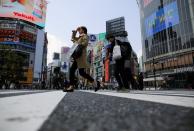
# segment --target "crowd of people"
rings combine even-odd
[[[138,81],[134,80],[132,75],[131,73],[130,64],[127,63],[130,63],[132,48],[129,42],[123,42],[117,39],[116,38],[116,37],[111,34],[107,34],[106,39],[108,40],[110,44],[110,48],[106,56],[106,59],[111,59],[109,60],[114,61],[114,77],[115,77],[118,84],[118,87],[116,87],[117,90],[128,89],[130,89],[130,85],[131,83],[133,89],[138,89],[143,90],[143,75],[141,72],[138,77]],[[68,84],[65,84],[63,91],[66,92],[73,92],[76,87],[75,83],[75,73],[77,69],[78,69],[80,76],[81,76],[86,79],[91,83],[92,83],[94,89],[97,91],[101,88],[101,84],[99,84],[99,81],[94,79],[88,74],[84,71],[89,67],[87,64],[87,48],[89,40],[87,33],[87,28],[83,26],[82,26],[77,28],[77,29],[72,31],[72,40],[74,44],[77,44],[77,46],[73,52],[72,57],[72,63],[70,69],[69,75],[69,79],[70,79]],[[114,58],[114,56],[119,54],[120,52],[120,57],[118,58]],[[77,38],[76,36],[77,32],[80,34]],[[115,50],[119,45],[119,50]]]

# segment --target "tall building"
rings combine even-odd
[[[30,85],[34,81],[38,81],[41,79],[45,79],[44,73],[46,69],[47,59],[47,45],[48,41],[47,39],[47,35],[44,30],[45,26],[45,24],[47,4],[46,0],[41,0],[31,1],[32,0],[25,1],[19,1],[1,0],[0,5],[0,45],[6,45],[11,47],[16,52],[14,53],[21,54],[25,59],[25,65],[23,65],[23,72],[21,72],[21,75],[23,75],[23,79],[19,83]]]
[[[194,75],[194,0],[138,0],[139,7],[140,9],[142,41],[143,53],[143,59],[145,67],[145,76],[151,80],[151,78],[155,77],[159,80],[166,79],[172,80],[174,84],[170,85],[173,87],[187,87],[193,83],[194,79],[190,77]]]

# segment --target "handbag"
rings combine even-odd
[[[113,58],[114,60],[118,60],[122,58],[121,52],[121,48],[117,43],[115,40],[115,45],[113,51]]]
[[[84,46],[80,44],[78,44],[73,53],[71,56],[72,58],[77,59],[81,57],[82,55],[83,50]]]

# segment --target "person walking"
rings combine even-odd
[[[143,90],[144,89],[143,78],[143,73],[141,73],[143,72],[139,73],[138,80],[139,86],[139,90]]]
[[[87,61],[87,48],[89,40],[87,33],[87,28],[83,26],[80,27],[78,27],[77,30],[73,31],[72,36],[72,40],[74,44],[79,44],[83,47],[82,49],[82,53],[80,57],[79,58],[75,58],[74,57],[73,62],[70,68],[70,72],[69,76],[70,80],[69,86],[68,88],[64,88],[63,92],[73,92],[75,87],[74,82],[75,84],[75,73],[77,69],[79,70],[79,74],[84,78],[88,80],[89,82],[93,83],[93,85],[95,89],[96,92],[98,88],[97,85],[96,81],[88,74],[85,71],[86,68],[88,68]],[[79,32],[79,37],[76,37],[77,32]]]
[[[109,50],[108,57],[111,58],[114,52],[113,51],[114,48],[117,43],[121,48],[121,53],[122,57],[120,59],[116,59],[115,61],[114,68],[114,75],[117,81],[119,86],[118,85],[117,90],[121,90],[123,88],[129,89],[129,84],[126,76],[125,69],[125,62],[131,53],[130,49],[131,47],[129,43],[127,42],[122,42],[118,40],[117,41],[113,35],[108,35],[107,34],[106,39],[110,42],[111,46]]]

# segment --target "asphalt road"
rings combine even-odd
[[[65,97],[64,97],[41,127],[39,131],[194,131],[194,108],[184,107],[164,104],[137,100],[112,96],[102,95],[83,92],[77,91],[73,93],[67,93]]]

